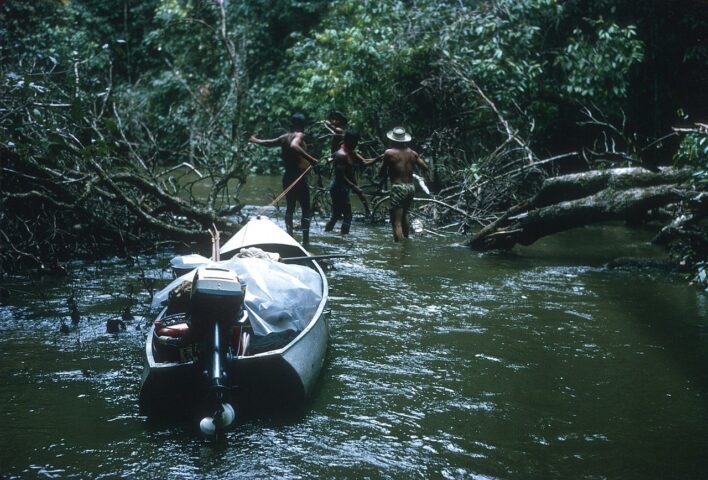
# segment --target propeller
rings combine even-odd
[[[219,431],[221,431],[229,427],[235,419],[235,409],[228,403],[221,403],[219,409],[211,416],[204,417],[199,424],[201,432],[206,436],[214,436]]]

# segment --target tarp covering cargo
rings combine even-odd
[[[263,336],[275,332],[288,331],[302,331],[316,312],[321,300],[322,288],[321,278],[316,271],[304,266],[280,263],[271,260],[256,258],[235,258],[225,261],[208,263],[233,270],[246,287],[245,305],[254,334]],[[184,282],[191,282],[194,276],[194,270],[177,278],[154,296],[152,306],[157,307],[166,304],[170,292]]]

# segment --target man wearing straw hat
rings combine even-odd
[[[288,192],[285,194],[287,203],[285,217],[286,228],[289,235],[293,235],[293,215],[297,203],[299,203],[302,211],[301,223],[303,235],[303,244],[309,244],[310,211],[310,198],[306,175],[309,170],[317,163],[317,159],[307,153],[304,137],[305,118],[302,113],[295,113],[290,119],[290,131],[274,139],[260,139],[253,135],[248,139],[252,143],[267,147],[280,147],[285,172],[283,178],[283,189]]]
[[[383,164],[381,168],[382,176],[387,170],[391,183],[390,197],[391,205],[390,218],[393,230],[394,240],[397,242],[409,237],[410,226],[408,216],[408,212],[412,205],[415,190],[413,174],[416,166],[427,172],[428,166],[423,162],[415,151],[407,146],[412,137],[403,127],[395,127],[385,135],[392,143],[392,148],[387,149],[383,156]]]

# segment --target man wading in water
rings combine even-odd
[[[333,156],[334,170],[334,177],[329,188],[332,201],[332,216],[325,227],[325,231],[331,231],[339,219],[343,218],[341,229],[341,234],[349,234],[352,218],[352,209],[348,191],[353,190],[360,198],[365,208],[367,216],[369,212],[369,205],[361,189],[357,184],[355,170],[356,164],[369,165],[375,162],[377,158],[365,160],[355,151],[360,136],[358,131],[353,128],[344,132],[343,142]]]
[[[387,133],[387,138],[393,142],[393,146],[383,153],[383,164],[381,168],[381,175],[385,175],[387,170],[392,185],[390,192],[391,209],[390,216],[394,238],[396,242],[409,237],[410,226],[408,217],[408,213],[413,201],[415,189],[413,182],[413,173],[416,165],[425,171],[429,170],[427,166],[420,158],[418,154],[407,146],[412,137],[401,127],[396,127]]]
[[[330,111],[323,123],[324,127],[331,133],[330,154],[326,161],[327,167],[333,160],[333,156],[339,149],[343,140],[343,136],[348,124],[348,120],[341,112],[335,111]],[[318,189],[323,188],[322,169],[316,170],[317,176],[317,185]],[[324,213],[317,199],[312,207],[313,212]]]
[[[259,139],[253,134],[248,141],[255,144],[267,147],[281,147],[281,156],[285,170],[282,181],[283,189],[287,188],[296,181],[295,184],[286,195],[287,206],[285,216],[286,227],[288,234],[293,235],[293,214],[296,206],[296,202],[300,204],[302,215],[301,223],[303,235],[303,244],[307,245],[309,240],[310,215],[311,215],[309,191],[306,173],[309,168],[317,163],[317,159],[307,153],[304,135],[305,118],[303,114],[297,113],[291,116],[289,132],[273,139]]]

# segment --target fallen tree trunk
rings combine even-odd
[[[476,250],[509,249],[517,244],[528,245],[545,236],[578,227],[598,222],[622,219],[629,220],[642,216],[649,210],[689,198],[691,192],[680,187],[681,183],[690,176],[687,172],[670,168],[655,172],[637,168],[624,168],[575,174],[551,178],[545,181],[539,193],[531,202],[513,207],[497,220],[472,236],[467,245]]]
[[[564,201],[583,198],[609,188],[616,191],[628,189],[670,184],[678,184],[688,179],[690,175],[689,171],[671,168],[664,168],[656,172],[637,167],[591,171],[548,178],[544,182],[539,192],[533,201],[534,207],[540,207]]]

